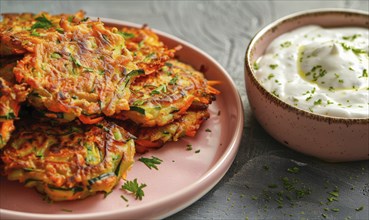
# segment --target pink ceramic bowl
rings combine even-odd
[[[365,160],[369,159],[369,118],[342,118],[318,115],[310,112],[299,109],[282,101],[265,89],[258,81],[255,76],[255,71],[253,65],[258,58],[263,55],[265,50],[272,40],[282,34],[303,26],[311,24],[326,27],[338,27],[353,26],[369,28],[369,14],[365,12],[353,10],[331,9],[321,9],[296,13],[280,19],[263,28],[251,41],[247,49],[245,61],[245,74],[246,88],[250,105],[255,116],[259,122],[270,135],[283,144],[299,152],[329,161],[336,162],[361,160]]]

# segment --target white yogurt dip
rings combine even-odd
[[[324,28],[317,26],[309,25],[284,34],[275,39],[268,47],[264,55],[258,59],[254,66],[256,77],[259,81],[267,90],[280,99],[298,108],[318,114],[347,118],[369,118],[369,29],[355,27],[335,28]]]

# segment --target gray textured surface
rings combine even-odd
[[[274,140],[264,131],[253,117],[249,107],[244,86],[243,67],[244,53],[251,38],[261,28],[273,20],[296,11],[317,8],[329,8],[334,7],[359,9],[369,11],[369,1],[214,1],[32,1],[9,1],[1,0],[1,12],[38,12],[42,10],[52,13],[68,12],[72,13],[79,9],[85,10],[89,16],[106,17],[139,23],[145,23],[152,27],[174,35],[191,43],[205,51],[218,61],[229,73],[236,84],[243,101],[245,118],[245,125],[242,140],[238,154],[231,168],[220,182],[208,193],[198,201],[184,210],[167,219],[325,219],[358,219],[369,219],[369,161],[349,163],[331,164],[314,159],[289,150]],[[299,172],[295,174],[286,170],[292,167],[299,167]],[[328,202],[334,197],[331,193],[338,189],[337,201]],[[288,187],[282,183],[283,178],[293,185]],[[295,193],[310,192],[299,198]],[[362,206],[365,207],[360,211],[354,210]]]

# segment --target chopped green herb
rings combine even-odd
[[[157,170],[158,170],[157,166],[155,166],[161,164],[162,160],[154,156],[151,156],[151,158],[147,158],[143,157],[139,158],[139,161],[144,163],[149,169],[153,168]]]
[[[172,78],[168,84],[171,85],[175,85],[176,84],[178,80],[178,76],[176,76]]]
[[[278,67],[278,64],[270,64],[269,67],[274,70],[275,69]]]
[[[333,192],[329,192],[329,194],[335,197],[338,197],[339,196],[339,192],[337,191],[331,191]]]
[[[117,33],[126,39],[130,39],[135,37],[135,35],[133,33],[123,32],[120,31]]]
[[[359,34],[355,34],[351,36],[343,36],[342,39],[350,41],[354,41],[356,38],[362,36]]]
[[[84,22],[89,20],[89,17],[86,17],[82,19],[81,22]]]
[[[120,197],[126,202],[128,202],[128,199],[122,195]]]
[[[368,77],[368,73],[367,69],[364,69],[362,73],[362,77]]]
[[[200,153],[200,149],[198,150],[196,150],[195,153]]]
[[[314,105],[321,105],[322,104],[322,100],[321,99],[317,99],[319,100],[314,101]]]
[[[208,128],[206,128],[205,130],[206,132],[210,132],[212,131]]]
[[[331,208],[331,211],[335,212],[339,212],[340,210],[337,208]]]
[[[275,75],[271,73],[271,74],[268,75],[268,80],[272,79]]]
[[[41,14],[43,15],[34,19],[37,21],[37,22],[31,26],[31,30],[39,28],[46,29],[48,29],[52,27],[53,25],[51,21],[46,18],[44,14]]]
[[[287,41],[279,45],[283,48],[287,48],[291,46],[293,44],[289,41]]]
[[[254,68],[254,70],[258,70],[260,68],[257,62],[254,62],[253,66]]]
[[[188,144],[186,147],[187,152],[188,151],[191,151],[193,149],[191,144]]]
[[[361,211],[365,208],[362,206],[361,207],[354,209],[357,211]]]
[[[73,210],[67,209],[61,209],[61,211],[68,212],[73,212]]]
[[[272,93],[274,96],[279,97],[279,95],[276,90],[273,90]]]
[[[122,185],[122,189],[125,190],[126,190],[134,194],[136,199],[142,200],[142,198],[144,195],[144,193],[143,188],[147,186],[146,184],[139,184],[137,181],[137,179],[132,180],[134,181],[127,181]]]
[[[286,170],[290,173],[298,173],[300,171],[299,167],[291,167],[293,168],[289,168]]]

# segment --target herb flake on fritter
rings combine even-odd
[[[66,124],[58,126],[52,126],[48,124],[39,123],[25,124],[17,129],[12,138],[4,149],[1,156],[4,163],[4,172],[7,176],[9,180],[18,181],[25,184],[26,187],[34,187],[53,201],[57,201],[81,199],[99,192],[109,193],[118,183],[122,177],[125,178],[126,173],[133,164],[135,151],[133,136],[131,135],[122,128],[111,122],[103,121],[95,125],[80,125],[76,123]]]

